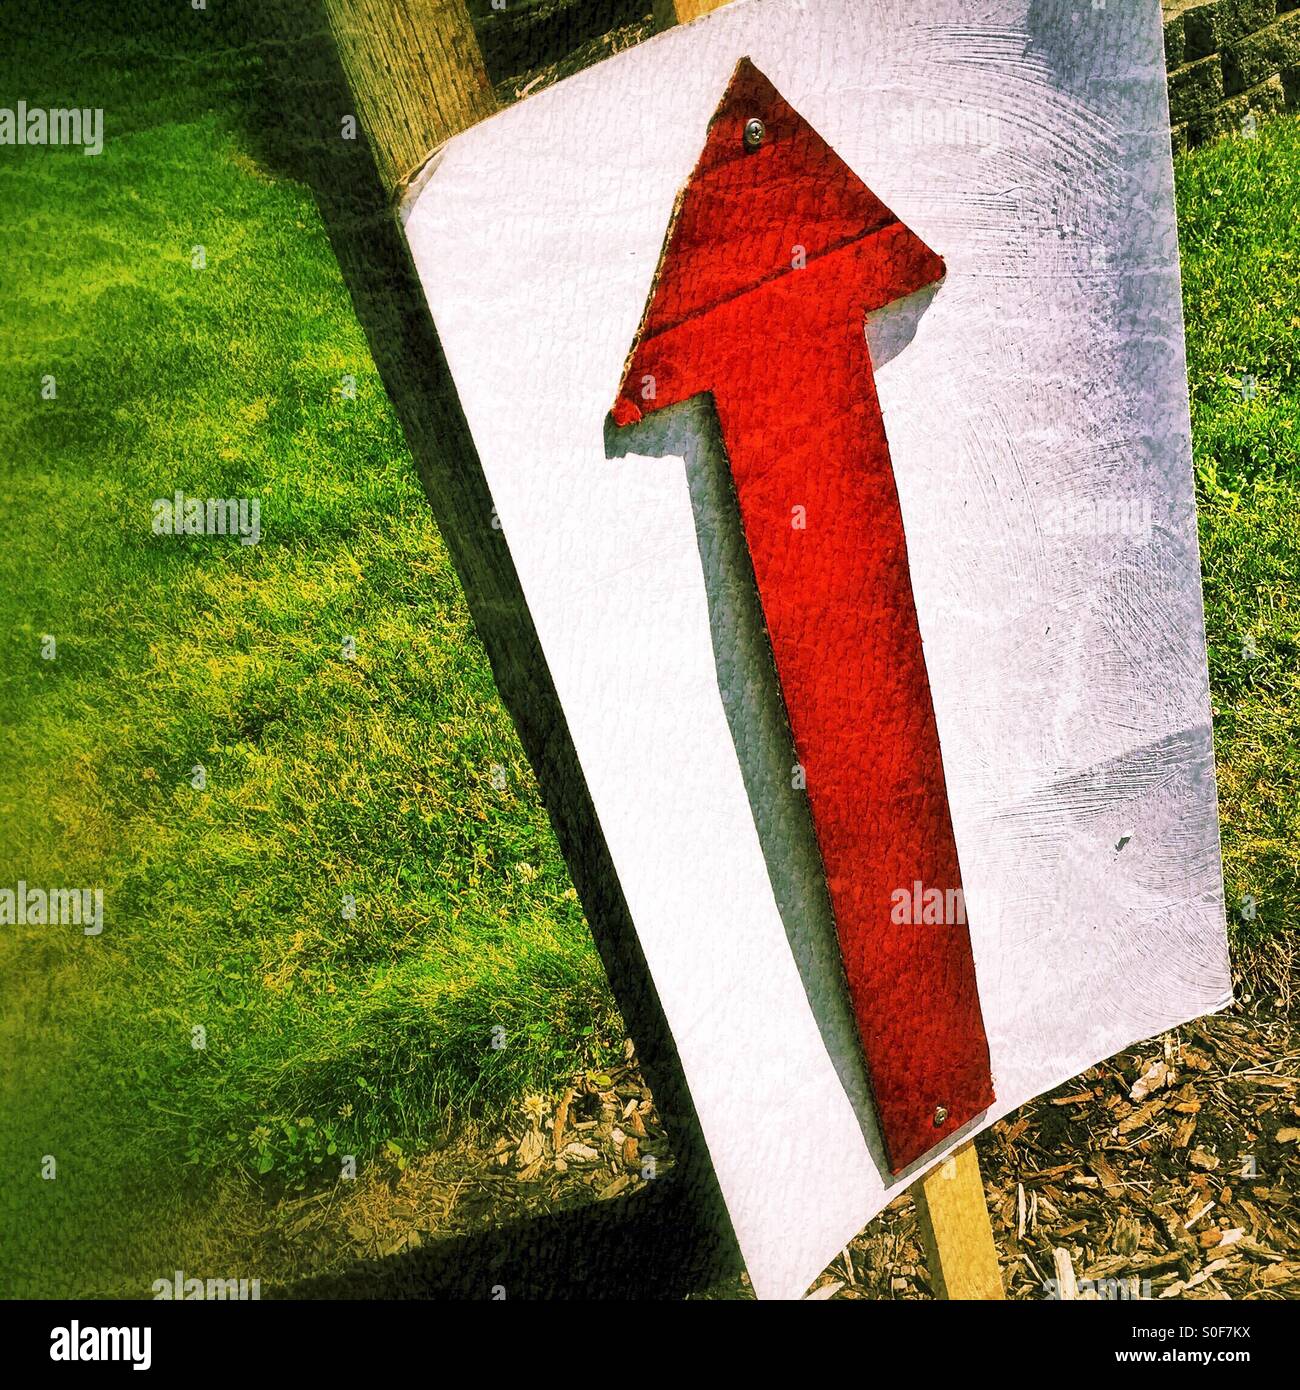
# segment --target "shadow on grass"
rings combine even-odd
[[[720,1230],[708,1196],[669,1175],[626,1197],[505,1224],[481,1234],[453,1237],[401,1255],[357,1263],[335,1274],[295,1283],[268,1295],[280,1299],[346,1299],[565,1300],[680,1299],[738,1274],[742,1267],[734,1240]]]
[[[270,92],[285,117],[275,132],[311,187],[373,356],[401,425],[490,662],[496,687],[517,728],[623,1018],[676,1158],[673,1174],[651,1184],[652,1196],[542,1217],[378,1263],[367,1263],[296,1290],[297,1296],[332,1297],[491,1297],[494,1284],[554,1297],[620,1297],[639,1280],[667,1292],[698,1284],[715,1253],[736,1247],[679,1056],[633,923],[508,546],[495,518],[491,494],[416,272],[368,142],[338,139],[337,112],[348,110],[346,78],[322,20],[321,0],[314,0],[266,51]]]

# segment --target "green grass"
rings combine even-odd
[[[0,404],[0,626],[6,649],[0,692],[0,882],[103,886],[106,930],[96,939],[62,927],[4,928],[7,1198],[49,1218],[7,1236],[9,1276],[26,1288],[54,1233],[66,1233],[68,1264],[97,1207],[137,1174],[158,1190],[200,1191],[209,1176],[243,1166],[295,1184],[328,1147],[366,1157],[391,1139],[409,1147],[434,1137],[450,1112],[498,1107],[557,1083],[622,1040],[621,1025],[550,827],[307,192],[259,169],[230,110],[191,111],[174,77],[141,85],[149,104],[171,89],[171,120],[119,103],[104,154],[8,150],[0,163],[4,392]],[[262,543],[152,534],[152,501],[180,489],[193,496],[260,498]],[[42,1183],[37,1166],[47,1152],[59,1159],[59,1182]],[[39,399],[45,375],[55,376],[57,398]],[[56,659],[42,659],[43,635],[56,637]],[[192,269],[192,247],[202,244],[207,268]]]
[[[1176,161],[1194,446],[1227,896],[1236,909],[1232,927],[1239,941],[1256,942],[1279,930],[1294,930],[1300,908],[1300,296],[1300,221],[1300,121],[1292,116],[1263,127],[1255,139],[1237,138],[1206,146]],[[1246,898],[1254,901],[1254,920],[1244,920],[1240,908]]]
[[[253,61],[115,43],[105,57],[53,58],[21,83],[31,104],[90,100],[109,108],[106,152],[0,152],[0,353],[0,628],[5,658],[0,686],[0,881],[103,886],[106,929],[94,939],[67,928],[5,928],[1,940],[5,1287],[10,1293],[142,1288],[168,1264],[168,1229],[225,1174],[262,1171],[272,1187],[306,1181],[328,1150],[366,1155],[432,1141],[450,1112],[495,1111],[605,1058],[622,1030],[554,839],[307,192],[268,173],[242,121]],[[1300,814],[1296,802],[1300,344],[1299,125],[1289,120],[1183,158],[1179,172],[1196,450],[1229,898],[1257,900],[1257,915],[1232,927],[1247,942],[1293,922],[1300,902]],[[175,492],[261,499],[261,544],[153,535],[150,504]],[[43,1154],[58,1158],[59,1182],[40,1180]],[[1232,385],[1245,372],[1259,382],[1249,401]],[[57,399],[39,399],[44,375],[57,378]]]

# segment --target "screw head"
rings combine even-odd
[[[946,1123],[949,1117],[949,1111],[946,1106],[940,1105],[935,1108],[933,1123],[935,1127],[939,1127]]]
[[[764,140],[766,133],[766,128],[764,122],[756,116],[746,122],[744,129],[744,143],[747,150],[756,150]]]

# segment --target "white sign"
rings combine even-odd
[[[894,1195],[973,1132],[1118,1050],[1230,1002],[1159,5],[901,0],[740,0],[698,23],[662,35],[504,111],[449,143],[410,212],[406,231],[587,784],[669,1024],[755,1289],[761,1297],[795,1297]],[[866,327],[906,530],[910,570],[942,752],[997,1103],[902,1175],[886,1163],[842,980],[815,846],[789,806],[790,747],[772,700],[770,662],[732,562],[737,546],[718,495],[719,443],[704,401],[666,417],[655,448],[631,453],[607,424],[679,192],[692,174],[719,98],[746,55],[887,207],[945,260],[947,276],[918,313],[895,304]]]

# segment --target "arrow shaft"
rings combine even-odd
[[[939,740],[909,570],[903,520],[865,336],[866,314],[943,278],[944,262],[876,196],[747,59],[741,61],[715,113],[699,160],[678,202],[612,415],[618,426],[707,390],[714,398],[795,751],[805,771],[809,805],[883,1137],[895,1172],[909,1165],[986,1109],[994,1097]]]
[[[902,515],[864,331],[861,263],[873,253],[849,248],[707,313],[644,345],[643,364],[674,373],[673,395],[688,391],[692,374],[710,380],[796,754],[805,771],[813,828],[820,849],[850,992],[891,1164],[899,1171],[987,1107],[994,1097],[935,715],[911,583]]]

